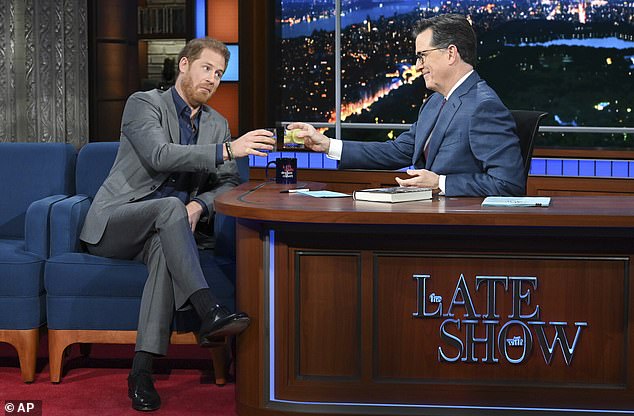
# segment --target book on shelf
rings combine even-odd
[[[358,190],[353,193],[353,198],[357,200],[377,202],[387,202],[392,203],[432,199],[432,188],[408,187],[390,187],[388,188],[377,188]]]
[[[138,7],[137,12],[137,33],[140,35],[181,35],[185,33],[186,29],[186,9],[185,5],[158,5],[154,6]]]
[[[483,200],[482,205],[484,207],[548,207],[550,204],[551,197],[487,197]]]

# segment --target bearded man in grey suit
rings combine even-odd
[[[445,14],[419,21],[414,31],[416,51],[416,70],[422,74],[427,88],[435,92],[421,106],[417,120],[409,130],[399,135],[396,139],[383,142],[342,141],[328,138],[306,123],[289,124],[288,129],[301,129],[296,137],[305,137],[305,146],[314,151],[325,152],[331,158],[340,160],[339,168],[396,169],[412,166],[406,173],[411,176],[405,179],[395,178],[399,185],[432,188],[448,196],[524,195],[525,181],[522,155],[513,117],[494,91],[474,70],[476,62],[476,36],[468,20],[463,15]]]
[[[106,257],[143,260],[148,266],[148,277],[142,297],[134,359],[128,382],[128,393],[135,410],[157,410],[160,406],[160,398],[151,378],[153,357],[166,354],[174,311],[193,306],[202,321],[199,337],[201,346],[208,346],[212,338],[233,335],[242,331],[249,325],[249,317],[243,313],[231,313],[217,301],[204,278],[193,233],[200,219],[214,214],[214,197],[240,183],[235,158],[250,155],[267,156],[261,150],[272,150],[275,141],[267,130],[254,130],[232,141],[226,119],[205,104],[216,90],[227,66],[230,55],[225,45],[215,39],[205,38],[191,40],[179,54],[176,85],[165,92],[158,90],[134,93],[127,101],[122,119],[120,147],[112,169],[91,204],[81,235],[90,253]]]

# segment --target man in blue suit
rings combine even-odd
[[[513,118],[498,96],[474,70],[476,59],[476,35],[465,16],[447,14],[420,21],[414,30],[416,50],[416,68],[423,76],[428,89],[435,91],[420,107],[418,119],[409,130],[401,134],[394,140],[383,142],[368,142],[342,141],[328,138],[307,123],[293,123],[287,128],[303,130],[296,133],[298,137],[304,137],[306,147],[314,151],[324,152],[331,158],[340,160],[339,168],[396,169],[413,165],[414,169],[407,170],[408,179],[395,178],[399,185],[425,187],[435,189],[448,196],[524,195],[525,179],[523,175],[523,161]]]

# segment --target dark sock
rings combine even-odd
[[[196,312],[201,319],[205,317],[207,314],[214,306],[218,304],[218,300],[212,295],[209,288],[204,288],[206,289],[201,289],[193,293],[189,299],[193,306]]]
[[[155,355],[151,353],[143,351],[137,351],[133,359],[132,367],[131,372],[134,373],[141,371],[146,371],[151,373],[153,369],[153,361]]]

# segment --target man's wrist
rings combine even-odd
[[[230,141],[228,141],[224,143],[223,156],[223,158],[227,157],[226,158],[225,160],[229,160],[230,161],[234,159],[233,151],[232,150]]]
[[[208,209],[206,205],[203,201],[198,198],[192,198],[192,202],[196,202],[201,207],[202,211],[201,216],[204,216],[208,214]]]

